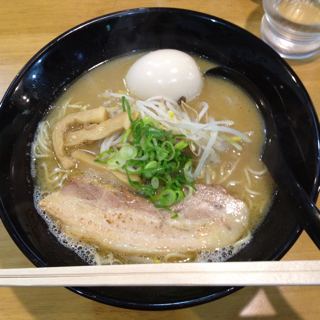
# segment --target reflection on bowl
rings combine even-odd
[[[104,16],[90,21],[67,32],[51,42],[31,59],[18,75],[9,88],[0,105],[0,128],[1,218],[10,235],[24,254],[38,267],[48,266],[81,265],[85,263],[74,253],[61,245],[48,230],[47,225],[35,210],[33,200],[33,185],[30,169],[30,147],[38,124],[57,97],[78,77],[95,66],[109,59],[137,51],[148,51],[164,48],[172,48],[206,57],[216,63],[235,69],[251,80],[264,95],[281,127],[280,142],[292,170],[301,184],[315,201],[318,187],[319,153],[318,147],[319,129],[316,114],[309,96],[300,81],[291,69],[274,51],[253,35],[223,20],[200,13],[177,9],[152,8],[131,10]],[[171,309],[191,306],[220,298],[237,290],[237,288],[216,287],[160,288],[154,287],[102,288],[69,288],[79,294],[94,300],[115,306],[138,309]],[[286,200],[276,195],[266,218],[255,233],[252,241],[230,260],[235,261],[264,260],[276,260],[281,258],[294,243],[301,231],[293,213],[286,211]]]

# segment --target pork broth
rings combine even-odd
[[[219,160],[203,169],[196,182],[204,184],[217,184],[223,186],[230,194],[246,203],[249,209],[250,215],[248,231],[239,242],[225,248],[218,248],[214,251],[201,250],[197,252],[191,252],[186,255],[175,252],[167,256],[152,257],[142,255],[131,257],[118,252],[107,252],[98,247],[93,243],[86,243],[78,240],[76,236],[70,235],[59,221],[56,221],[38,207],[39,200],[48,194],[60,188],[67,176],[76,176],[83,175],[81,168],[77,167],[69,171],[61,169],[55,155],[50,153],[45,157],[38,157],[36,143],[39,135],[50,136],[55,123],[67,114],[107,106],[114,103],[103,97],[102,93],[108,90],[125,94],[130,94],[124,79],[131,65],[142,55],[134,54],[106,62],[89,71],[74,83],[61,95],[40,126],[34,145],[34,160],[32,164],[33,175],[36,183],[35,196],[35,203],[39,212],[47,222],[51,231],[56,235],[60,242],[74,250],[85,260],[90,264],[101,263],[132,263],[165,261],[223,261],[228,259],[244,246],[250,239],[250,235],[262,220],[269,206],[274,190],[274,185],[264,165],[260,160],[260,152],[264,138],[264,128],[260,113],[253,100],[239,87],[221,78],[205,77],[202,91],[197,98],[187,103],[190,107],[199,112],[198,104],[205,100],[210,106],[207,117],[212,117],[216,120],[230,120],[234,122],[233,128],[250,136],[251,143],[241,143],[240,149],[231,146],[219,154]],[[65,149],[68,155],[76,149],[85,150],[98,157],[101,140]],[[204,58],[194,57],[202,73],[216,65]],[[87,176],[95,177],[93,172],[85,172]],[[76,125],[68,130],[70,131],[79,129]],[[101,179],[101,183],[109,183]],[[197,159],[193,162],[196,166]]]

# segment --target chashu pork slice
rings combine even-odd
[[[142,254],[151,255],[159,255],[174,252],[182,253],[201,250],[212,250],[230,245],[240,239],[248,228],[249,212],[245,203],[232,197],[225,189],[217,185],[196,185],[198,191],[187,201],[177,204],[172,207],[179,215],[179,219],[171,219],[172,213],[157,209],[143,197],[133,193],[123,187],[117,187],[110,185],[103,185],[97,180],[84,177],[73,177],[58,191],[51,194],[39,202],[40,207],[46,212],[60,222],[62,226],[62,231],[84,242],[95,245],[105,250],[109,250],[132,255]]]

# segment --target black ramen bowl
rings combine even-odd
[[[82,24],[63,34],[51,42],[33,57],[16,77],[6,93],[0,105],[0,175],[1,219],[12,238],[28,259],[38,267],[65,266],[83,265],[84,263],[76,254],[62,246],[48,230],[47,225],[34,208],[33,195],[33,182],[30,171],[30,145],[33,140],[37,125],[44,115],[60,94],[76,79],[93,67],[109,59],[136,51],[147,51],[164,48],[173,48],[205,57],[224,66],[237,70],[251,80],[263,94],[274,115],[279,127],[279,140],[285,156],[296,178],[315,202],[318,195],[319,179],[319,126],[317,116],[309,96],[300,80],[283,59],[262,41],[248,32],[232,24],[218,18],[201,13],[178,9],[160,8],[147,8],[126,11],[103,16]],[[234,287],[78,287],[69,289],[85,297],[107,304],[126,308],[152,310],[169,309],[188,307],[221,298],[240,288]],[[239,261],[279,260],[295,242],[302,230],[293,213],[287,209],[287,200],[276,194],[264,221],[255,232],[252,241],[230,260]]]

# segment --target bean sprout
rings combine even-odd
[[[127,95],[119,93],[106,92],[101,96],[106,97],[122,98],[124,95],[131,105],[131,110],[139,113],[142,118],[146,116],[152,117],[159,122],[161,128],[167,131],[172,130],[174,134],[184,134],[192,152],[196,155],[200,157],[199,161],[193,175],[195,179],[199,176],[203,167],[207,164],[218,161],[219,157],[218,152],[225,151],[230,144],[240,149],[241,145],[231,140],[235,138],[245,142],[251,142],[248,136],[230,127],[234,124],[231,120],[216,121],[212,118],[209,118],[210,122],[201,124],[200,120],[205,116],[207,117],[207,112],[209,107],[207,103],[203,102],[199,104],[200,113],[192,109],[195,113],[194,120],[189,116],[187,110],[191,109],[185,102],[181,102],[181,106],[174,100],[167,98],[158,96],[150,98],[145,101],[137,100]],[[234,137],[228,138],[220,133],[228,133]],[[118,108],[121,109],[121,105],[117,104]]]

